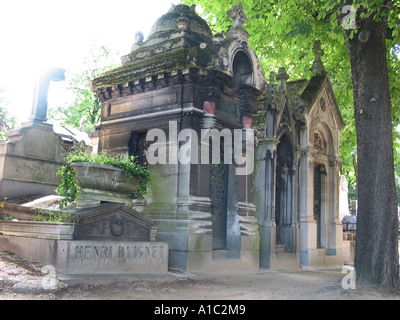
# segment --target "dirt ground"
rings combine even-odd
[[[400,299],[400,294],[377,286],[356,286],[356,289],[342,289],[342,279],[347,275],[342,273],[342,268],[338,267],[314,268],[303,268],[294,270],[261,270],[231,273],[187,273],[171,272],[166,275],[152,276],[97,276],[93,277],[85,276],[67,276],[53,273],[51,269],[42,270],[44,266],[7,252],[0,252],[0,300],[300,300],[383,300]]]

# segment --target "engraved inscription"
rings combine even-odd
[[[165,246],[156,244],[151,245],[149,244],[135,244],[130,246],[122,245],[117,246],[85,245],[77,245],[73,250],[73,256],[74,260],[115,260],[115,259],[119,260],[134,259],[138,260],[147,259],[156,259],[154,260],[162,259],[167,252],[164,252]]]

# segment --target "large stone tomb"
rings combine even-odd
[[[167,163],[149,163],[149,168],[154,182],[141,212],[155,220],[158,229],[157,240],[169,242],[169,263],[171,268],[189,271],[208,270],[250,270],[259,268],[259,239],[251,190],[252,174],[238,176],[235,172],[239,165],[230,158],[226,159],[221,151],[218,156],[224,160],[221,164],[199,163],[194,159],[199,159],[202,143],[195,137],[201,137],[202,130],[213,130],[228,132],[251,130],[251,118],[256,109],[255,104],[265,85],[264,73],[255,54],[248,44],[249,35],[241,26],[247,18],[237,4],[231,18],[236,22],[225,36],[213,35],[207,23],[196,14],[194,6],[176,5],[156,21],[146,41],[138,36],[131,52],[121,58],[122,66],[109,71],[92,81],[92,88],[102,101],[102,119],[98,127],[99,137],[99,150],[134,155],[140,159],[155,144],[145,138],[152,129],[164,133],[167,138],[166,144],[160,147],[158,154],[166,157]],[[173,161],[184,141],[178,141],[177,135],[190,130],[189,138],[195,145],[188,153],[189,163]]]

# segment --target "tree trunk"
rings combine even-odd
[[[392,137],[392,118],[385,42],[387,22],[385,18],[378,22],[370,17],[362,20],[358,23],[359,30],[358,34],[347,42],[351,64],[352,78],[354,89],[355,116],[357,136],[358,174],[358,207],[355,267],[357,281],[387,285],[399,289],[398,228],[397,204],[394,174],[393,148]]]
[[[354,171],[355,175],[355,187],[356,195],[356,199],[358,199],[358,179],[357,181],[358,177],[358,167],[356,157],[357,156],[353,154],[352,158],[353,162]]]

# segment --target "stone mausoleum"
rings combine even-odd
[[[157,241],[167,242],[169,247],[169,267],[189,271],[204,270],[244,270],[262,267],[279,268],[330,264],[343,265],[342,228],[338,215],[339,175],[339,137],[343,122],[329,79],[321,61],[322,51],[318,42],[313,49],[316,57],[312,67],[316,74],[311,79],[289,82],[285,69],[281,68],[277,74],[271,73],[267,80],[257,57],[248,43],[249,35],[242,25],[248,20],[239,2],[226,13],[232,20],[232,27],[223,34],[213,34],[205,21],[196,14],[194,6],[176,5],[156,21],[147,39],[137,32],[131,52],[122,57],[122,65],[93,80],[92,87],[102,101],[102,120],[99,126],[99,150],[135,155],[152,173],[153,182],[149,196],[143,201],[135,201],[135,209],[154,220],[158,229]],[[240,164],[231,160],[222,146],[233,143],[225,136],[221,137],[219,163],[197,161],[204,140],[199,139],[203,133],[215,129],[224,133],[242,131],[244,137],[251,137],[254,131],[254,153],[244,145],[250,141],[245,139],[240,153],[255,161],[249,174],[236,174]],[[177,150],[188,142],[191,146],[186,154],[190,162],[168,161],[164,163],[147,163],[145,154],[157,143],[159,155],[163,153],[168,160],[176,159]],[[145,139],[153,128],[165,133],[165,141]],[[176,139],[181,132],[185,132],[185,139]],[[211,139],[210,148],[220,143]]]

